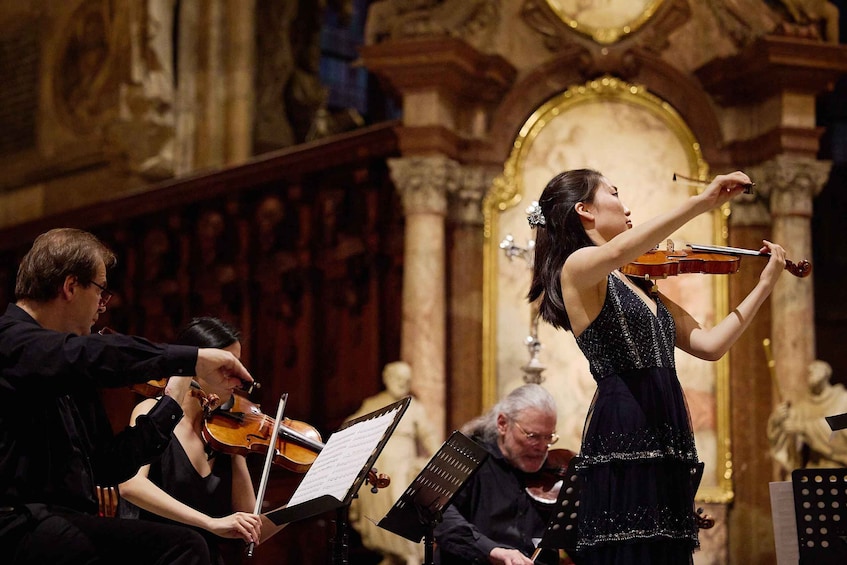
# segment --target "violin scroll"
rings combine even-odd
[[[376,468],[371,468],[368,472],[365,482],[371,485],[371,492],[377,493],[379,489],[388,487],[390,483],[390,478],[387,474],[379,473]]]
[[[789,271],[793,275],[800,278],[803,278],[807,276],[811,273],[812,269],[811,263],[807,260],[803,259],[796,263],[791,262],[793,261],[786,260],[785,269]]]
[[[709,529],[715,526],[715,521],[713,517],[709,514],[705,514],[703,508],[698,508],[694,515],[695,521],[696,526],[700,529]]]

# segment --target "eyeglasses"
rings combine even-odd
[[[545,435],[534,432],[526,432],[516,420],[513,421],[518,430],[523,433],[529,442],[539,442],[544,441],[548,446],[556,443],[560,437],[556,432]]]
[[[92,280],[91,284],[95,285],[101,291],[100,296],[100,302],[102,306],[106,306],[112,297],[114,293],[105,287]]]

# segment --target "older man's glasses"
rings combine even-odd
[[[513,420],[514,424],[521,433],[523,433],[527,440],[532,443],[538,443],[542,442],[548,445],[554,444],[558,441],[559,437],[558,433],[542,434],[534,432],[528,432],[515,420]]]
[[[114,293],[105,287],[92,280],[91,284],[95,285],[100,291],[100,303],[102,306],[106,306],[112,297]]]

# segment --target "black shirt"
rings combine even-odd
[[[537,540],[541,538],[546,528],[550,511],[541,503],[534,501],[526,491],[526,475],[506,461],[496,444],[482,442],[478,437],[472,438],[483,445],[490,455],[454,497],[450,505],[444,510],[443,521],[434,528],[434,537],[437,548],[434,555],[434,562],[441,565],[452,565],[472,563],[489,564],[489,552],[496,547],[518,549],[528,557],[532,556]],[[536,559],[537,563],[557,563],[558,559],[554,552],[546,550]]]
[[[57,505],[88,513],[96,513],[95,485],[115,485],[133,476],[141,466],[163,451],[182,413],[179,403],[166,396],[145,416],[138,418],[136,425],[114,436],[97,389],[104,387],[118,387],[174,375],[194,375],[197,356],[197,347],[154,344],[141,338],[116,334],[79,336],[45,329],[17,305],[10,304],[0,320],[0,508],[30,503]]]

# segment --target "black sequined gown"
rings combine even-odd
[[[576,340],[589,362],[597,389],[586,423],[581,450],[583,487],[580,495],[578,552],[582,557],[580,564],[682,565],[692,563],[692,552],[699,544],[693,509],[699,463],[686,403],[676,374],[674,358],[675,326],[673,317],[657,297],[658,312],[655,316],[642,299],[617,276],[609,274],[606,300],[599,315]]]

